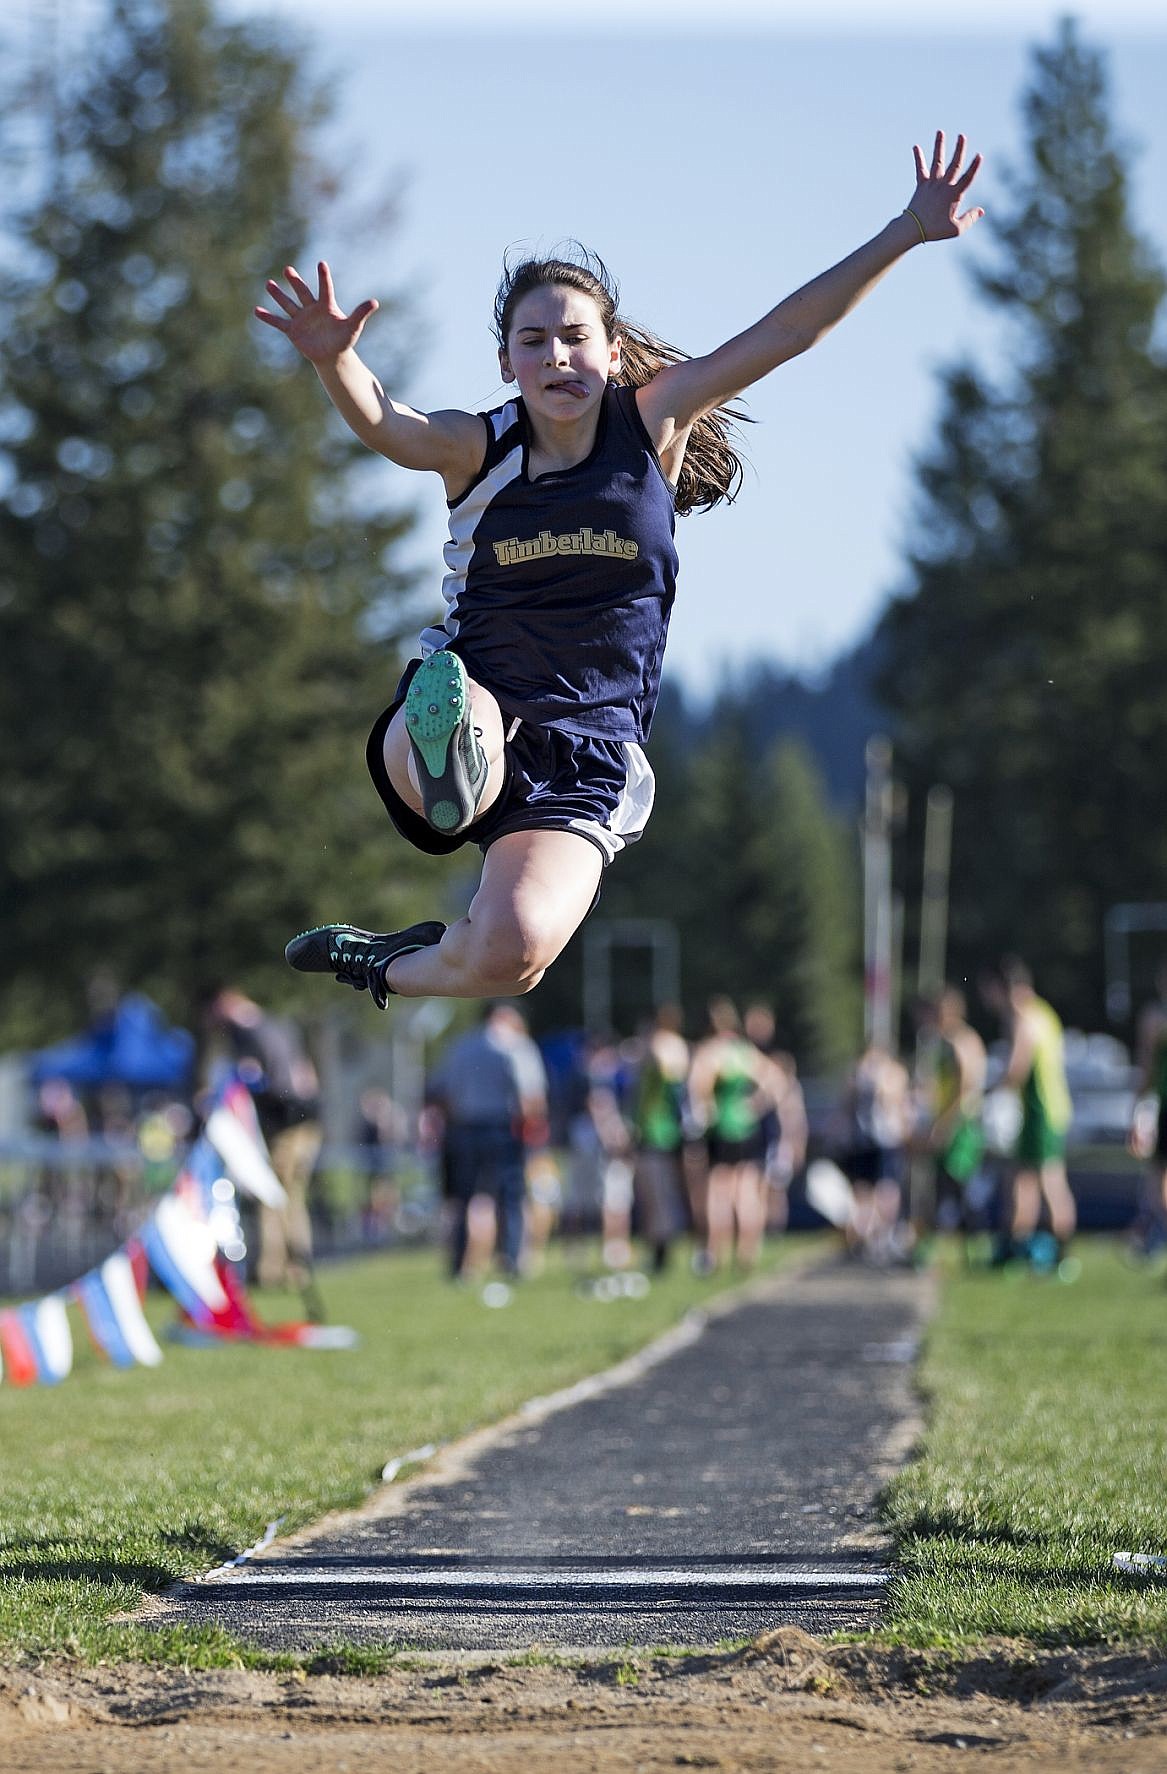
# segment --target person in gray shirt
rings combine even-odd
[[[519,1273],[523,1240],[526,1150],[532,1130],[546,1121],[547,1080],[541,1057],[519,1010],[507,1003],[487,1004],[481,1024],[455,1040],[445,1052],[430,1080],[429,1097],[443,1113],[445,1187],[451,1210],[449,1257],[451,1275],[459,1275],[466,1257],[468,1208],[475,1194],[488,1194],[494,1201],[498,1225],[498,1253],[501,1266],[511,1277]]]

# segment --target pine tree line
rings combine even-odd
[[[1154,332],[1165,289],[1163,273],[1131,225],[1127,163],[1109,119],[1104,59],[1066,22],[1052,45],[1038,51],[1024,105],[1028,159],[1013,181],[1013,208],[995,222],[998,263],[980,279],[981,293],[999,315],[1011,371],[993,376],[966,362],[949,369],[937,439],[921,464],[909,589],[889,609],[877,635],[883,665],[879,688],[894,717],[898,756],[918,816],[928,783],[946,781],[955,797],[951,938],[953,971],[967,975],[1004,950],[1023,952],[1065,1014],[1096,1027],[1104,1015],[1103,926],[1108,909],[1118,903],[1167,900],[1167,696],[1167,372]],[[920,832],[916,817],[908,863],[918,872]]]

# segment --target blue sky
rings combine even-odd
[[[327,11],[311,0],[229,0],[232,15],[277,15],[293,23],[338,97],[327,143],[352,198],[405,180],[398,224],[359,232],[326,219],[309,252],[330,259],[342,301],[412,289],[427,343],[397,392],[423,407],[496,405],[501,396],[488,319],[503,249],[576,237],[599,251],[620,279],[626,311],[692,353],[711,348],[882,227],[911,197],[913,141],[963,129],[988,162],[973,194],[990,216],[966,242],[914,251],[832,337],[752,391],[746,488],[735,506],[679,525],[682,569],[668,664],[695,691],[713,686],[723,668],[766,657],[813,669],[862,636],[896,585],[913,521],[911,461],[928,446],[936,412],[938,367],[969,351],[985,364],[1007,361],[1008,339],[973,294],[969,270],[992,255],[991,220],[1020,147],[1019,99],[1033,42],[1050,40],[1059,10],[1027,0],[987,0],[961,9],[852,0],[722,1],[715,9],[685,0],[592,0],[571,9],[546,0],[428,1],[424,9],[364,0]],[[1110,51],[1113,117],[1140,151],[1131,164],[1136,224],[1167,260],[1167,193],[1151,172],[1167,160],[1167,8],[1140,0],[1093,0],[1074,9],[1088,39]],[[439,482],[384,466],[387,486],[415,497],[423,516],[413,552],[438,586],[444,515]],[[364,355],[378,367],[378,319],[365,334]],[[62,14],[79,20],[95,0],[74,0]]]

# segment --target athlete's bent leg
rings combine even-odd
[[[519,995],[532,990],[584,920],[593,902],[604,864],[600,851],[589,840],[568,831],[540,829],[507,833],[489,846],[479,887],[466,916],[450,926],[439,943],[392,960],[385,976],[393,992],[405,997],[440,996],[476,998]]]
[[[485,813],[498,797],[505,778],[503,755],[505,736],[503,716],[493,695],[473,680],[467,680],[473,721],[488,769],[486,786],[477,798],[476,818]],[[383,749],[386,772],[395,791],[411,810],[425,818],[425,807],[419,783],[417,759],[409,735],[407,711],[404,703],[396,712],[386,731]]]

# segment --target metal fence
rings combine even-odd
[[[19,1297],[63,1287],[111,1254],[140,1226],[179,1172],[181,1150],[162,1161],[149,1159],[135,1141],[96,1139],[73,1141],[35,1134],[0,1140],[0,1296]],[[330,1146],[323,1148],[313,1177],[311,1199],[314,1252],[322,1257],[383,1248],[432,1236],[440,1213],[440,1198],[433,1157],[413,1147]],[[240,1202],[249,1244],[254,1247],[255,1217],[246,1202]]]

